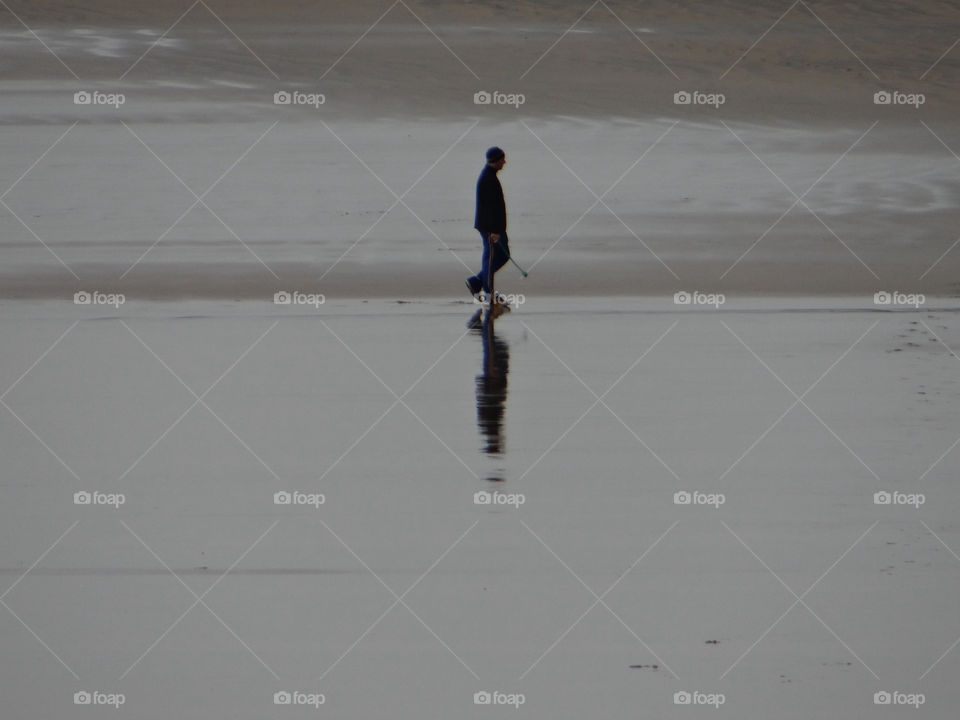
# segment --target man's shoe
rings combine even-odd
[[[471,295],[475,297],[479,294],[482,288],[478,286],[474,286],[470,281],[472,278],[466,280],[466,285]]]

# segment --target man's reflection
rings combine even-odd
[[[483,351],[483,360],[482,373],[476,377],[475,384],[477,415],[477,423],[483,439],[482,452],[489,455],[503,455],[505,451],[502,431],[507,393],[507,378],[509,367],[509,351],[507,343],[496,335],[494,329],[494,319],[492,313],[478,310],[471,319],[469,325],[472,332],[481,336]],[[489,478],[497,481],[503,478]]]

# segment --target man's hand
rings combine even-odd
[[[489,236],[490,242],[495,243],[497,243],[499,239],[500,235],[496,233],[490,233]]]

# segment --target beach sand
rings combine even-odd
[[[786,3],[356,2],[44,2],[7,2],[0,10],[0,706],[2,717],[340,717],[683,717],[696,710],[720,718],[955,717],[960,551],[957,480],[959,332],[957,5],[917,2]],[[472,194],[487,146],[503,146],[511,249],[530,277],[507,265],[496,279],[515,307],[487,325],[462,283],[480,267]],[[516,105],[474,102],[481,92],[524,96]],[[717,104],[676,104],[676,92]]]

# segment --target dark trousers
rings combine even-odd
[[[472,288],[482,287],[483,291],[490,294],[491,281],[493,274],[509,261],[510,253],[508,243],[508,237],[506,232],[500,233],[497,243],[489,243],[489,233],[481,233],[483,246],[482,255],[482,268],[480,272],[467,280]]]

